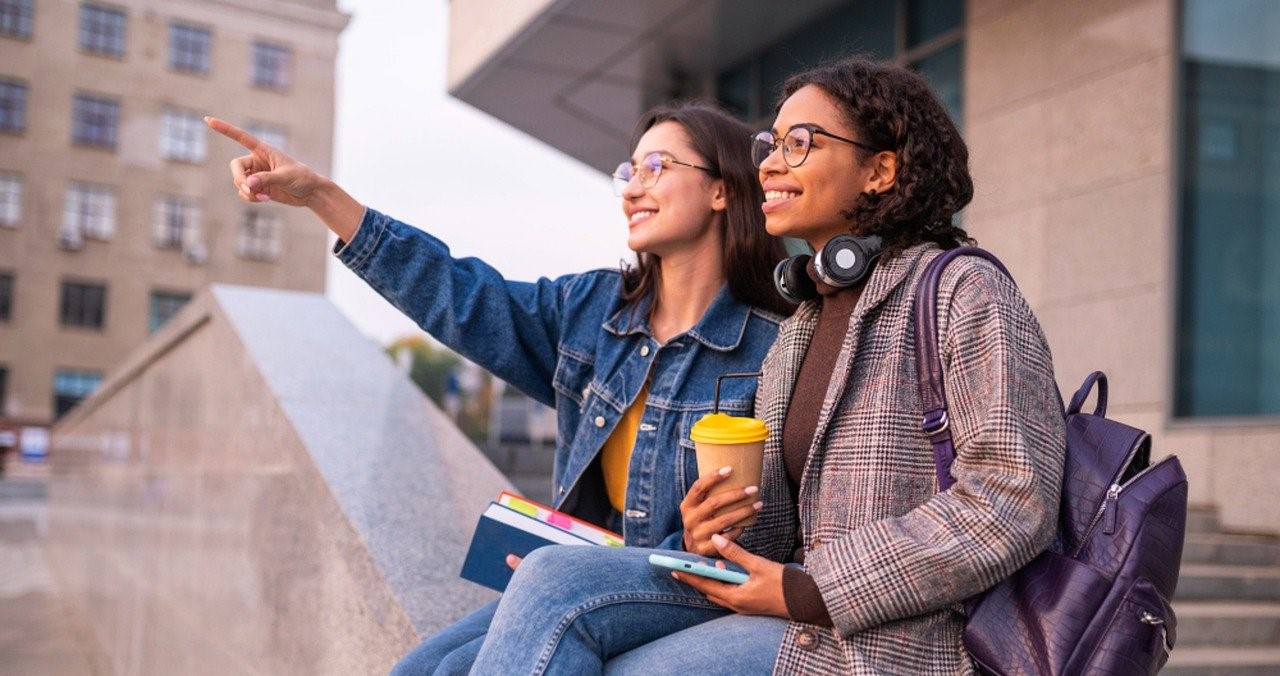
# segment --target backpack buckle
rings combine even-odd
[[[928,412],[924,416],[921,425],[922,430],[929,436],[933,436],[947,430],[949,426],[949,418],[945,409],[940,409]]]

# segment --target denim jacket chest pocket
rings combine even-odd
[[[565,415],[568,411],[562,410],[558,412],[557,445],[563,447],[572,440],[590,394],[590,390],[595,371],[595,361],[592,355],[561,346],[559,350],[559,357],[552,384],[557,394],[557,407],[562,409],[567,405],[576,411],[576,415]]]

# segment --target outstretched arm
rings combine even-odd
[[[249,202],[273,201],[292,206],[301,206],[310,209],[343,241],[350,241],[361,221],[365,207],[335,183],[271,145],[264,142],[238,127],[214,117],[204,117],[206,124],[212,129],[242,146],[249,154],[233,159],[230,164],[233,181],[242,200]]]

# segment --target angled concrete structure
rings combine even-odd
[[[83,623],[101,673],[382,674],[424,636],[493,597],[493,593],[456,577],[478,515],[508,482],[388,358],[319,294],[216,285],[203,292],[170,323],[128,358],[93,395],[54,428],[49,514],[49,553],[60,585]]]

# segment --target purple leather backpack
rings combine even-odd
[[[1106,418],[1107,380],[1102,372],[1088,376],[1065,410],[1067,445],[1059,517],[1055,538],[1049,549],[994,587],[967,602],[968,615],[963,644],[982,671],[997,674],[1109,674],[1129,676],[1158,673],[1175,642],[1176,619],[1170,605],[1176,586],[1182,554],[1187,506],[1187,481],[1179,461],[1173,455],[1151,465],[1151,438],[1146,432]],[[1008,272],[996,257],[982,249],[966,247],[948,250],[930,262],[918,285],[914,311],[919,386],[925,412],[922,427],[932,443],[940,491],[955,483],[950,471],[955,452],[949,429],[937,333],[937,289],[943,268],[958,255],[974,255],[989,260],[1008,276]],[[1094,413],[1080,410],[1096,385],[1098,392]]]

